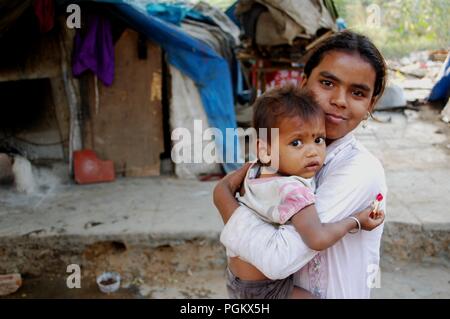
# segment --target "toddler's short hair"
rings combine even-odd
[[[320,119],[324,119],[324,112],[314,99],[313,95],[298,87],[293,85],[287,85],[275,88],[267,91],[255,100],[254,106],[253,121],[253,126],[256,130],[258,138],[260,138],[260,128],[266,128],[268,129],[267,133],[268,143],[270,143],[270,128],[279,128],[279,124],[282,118],[299,116],[303,121],[310,121]]]

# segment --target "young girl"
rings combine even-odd
[[[367,119],[384,90],[386,79],[386,65],[382,56],[374,44],[365,36],[348,31],[344,31],[333,35],[316,46],[305,65],[302,87],[315,96],[319,105],[324,112],[327,140],[326,157],[322,168],[315,177],[316,186],[315,199],[315,207],[322,222],[335,222],[346,218],[366,207],[381,193],[384,198],[379,208],[386,213],[387,189],[383,165],[357,139],[352,132],[363,120]],[[244,218],[252,219],[257,226],[249,228],[241,228],[239,234],[225,244],[232,251],[249,262],[271,278],[278,279],[286,278],[309,258],[310,249],[301,243],[295,244],[296,229],[286,226],[283,238],[264,236],[273,232],[274,226],[261,220],[251,210],[237,202],[235,195],[242,185],[249,165],[245,164],[241,169],[229,174],[218,183],[214,190],[214,202],[225,224],[224,230],[237,227],[234,222]],[[383,224],[370,232],[362,231],[356,234],[348,234],[329,248],[317,254],[313,261],[296,273],[294,277],[295,285],[310,291],[317,291],[327,298],[369,298],[379,269],[380,253],[380,245],[383,231]],[[285,237],[291,238],[289,245],[282,244]]]
[[[264,221],[278,226],[271,229],[271,234],[264,233],[264,237],[274,238],[270,241],[256,237],[251,241],[280,245],[291,245],[306,244],[311,250],[304,263],[313,258],[316,253],[329,247],[349,232],[356,232],[362,229],[371,230],[383,222],[384,214],[376,212],[373,215],[371,207],[365,210],[338,222],[323,224],[319,220],[315,206],[313,177],[323,165],[326,153],[325,114],[310,95],[293,86],[289,86],[266,92],[255,102],[253,123],[258,135],[257,148],[258,159],[250,168],[244,181],[244,194],[238,198],[240,204],[249,208]],[[230,258],[227,273],[227,288],[231,298],[251,299],[300,298],[311,298],[312,294],[303,289],[294,286],[293,275],[277,280],[271,280],[254,266],[243,260],[228,248],[226,253]],[[240,214],[240,220],[234,222],[235,228],[229,228],[222,232],[221,239],[225,246],[245,229],[250,229],[260,225]],[[291,232],[286,232],[286,227],[295,227],[302,240],[290,237]],[[278,136],[271,135],[271,128],[278,128]],[[262,258],[278,258],[266,255]],[[268,134],[260,134],[266,129]],[[277,251],[271,247],[269,251]],[[279,247],[280,251],[287,248]],[[297,264],[301,268],[304,264]],[[272,152],[276,148],[278,152]],[[261,251],[262,256],[266,253]]]

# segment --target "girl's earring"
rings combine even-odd
[[[362,123],[362,125],[363,129],[367,128],[367,126],[368,122],[367,124],[368,120],[366,119],[364,119]]]
[[[363,121],[362,122],[362,126],[364,130],[367,126],[368,124],[368,119],[370,115],[370,113],[367,113],[367,114]]]

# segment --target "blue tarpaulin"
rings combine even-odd
[[[446,59],[445,63],[444,63],[441,77],[438,80],[434,86],[428,98],[429,101],[447,101],[450,95],[450,54],[449,54]]]
[[[205,16],[199,12],[186,5],[181,4],[159,3],[151,3],[146,5],[146,11],[151,15],[159,18],[165,21],[179,26],[185,18],[189,18],[194,20],[203,21],[210,23],[214,23],[209,17]]]
[[[238,2],[239,1],[235,1],[225,12],[225,13],[236,25],[240,27],[240,22],[238,18],[236,17],[235,12]]]
[[[151,15],[147,12],[145,6],[134,1],[115,1],[101,0],[100,2],[108,2],[115,5],[129,25],[145,35],[151,40],[159,45],[165,50],[169,63],[193,80],[198,88],[210,127],[217,128],[222,132],[222,136],[214,136],[219,156],[222,155],[223,161],[233,159],[227,163],[223,164],[225,171],[228,172],[238,168],[241,164],[237,163],[239,159],[239,143],[234,131],[236,127],[236,120],[234,106],[231,74],[227,61],[206,44],[190,36],[180,28]]]

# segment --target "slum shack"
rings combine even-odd
[[[6,167],[21,162],[26,166],[58,164],[67,176],[73,176],[74,163],[82,151],[100,166],[112,163],[115,176],[153,176],[167,173],[186,178],[196,177],[200,174],[220,173],[224,170],[219,163],[204,163],[196,164],[173,162],[171,156],[171,133],[175,127],[183,127],[194,133],[193,119],[201,119],[205,124],[203,128],[215,127],[224,132],[227,127],[236,128],[232,72],[237,66],[234,56],[234,49],[239,40],[239,29],[223,12],[205,3],[170,5],[155,2],[129,1],[125,4],[118,1],[59,1],[31,0],[21,2],[2,0],[0,20],[0,94],[2,98],[0,121],[0,151]],[[183,15],[176,21],[171,20],[173,13],[182,11]]]
[[[83,6],[80,29],[67,27],[66,14],[54,2],[42,1],[27,1],[21,4],[13,1],[3,1],[9,12],[3,16],[1,44],[0,89],[2,100],[2,122],[1,151],[19,155],[36,163],[48,161],[63,161],[70,164],[72,152],[82,148],[92,149],[102,158],[114,161],[116,173],[131,176],[160,175],[160,155],[164,150],[162,99],[162,54],[159,46],[145,39],[127,25],[116,19],[99,5]],[[97,72],[83,72],[92,68]],[[99,53],[103,56],[87,56]],[[50,2],[54,7],[45,7]]]

